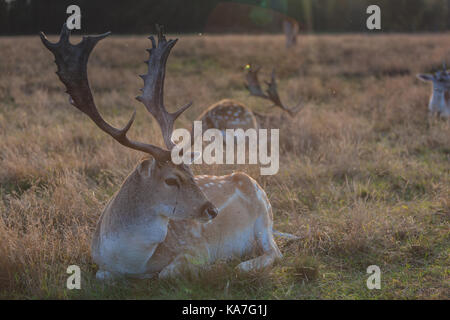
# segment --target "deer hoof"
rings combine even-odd
[[[112,281],[114,278],[113,274],[111,272],[103,270],[98,270],[96,274],[96,279],[100,281]]]
[[[236,271],[237,270],[241,272],[248,272],[252,270],[253,268],[251,261],[245,261],[241,263],[236,267]]]

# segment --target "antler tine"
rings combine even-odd
[[[276,81],[276,74],[275,69],[273,69],[270,82],[265,82],[267,86],[266,94],[262,91],[261,86],[258,79],[258,73],[262,67],[256,67],[254,71],[250,66],[246,75],[247,82],[246,87],[249,91],[251,95],[265,99],[270,101],[274,103],[274,106],[279,107],[290,115],[295,116],[302,108],[300,104],[294,109],[288,108],[282,103],[278,93]]]
[[[95,104],[89,84],[87,72],[87,65],[90,54],[98,42],[110,34],[109,32],[96,36],[86,36],[78,45],[72,45],[69,40],[70,32],[65,23],[61,31],[59,42],[53,43],[48,41],[44,33],[40,33],[41,40],[47,49],[53,53],[57,67],[57,75],[66,87],[67,92],[70,96],[70,103],[78,109],[90,117],[97,126],[124,146],[137,150],[151,154],[158,160],[163,161],[170,159],[170,152],[162,149],[153,145],[132,141],[127,138],[127,133],[131,127],[135,118],[136,112],[134,112],[131,118],[123,129],[118,129],[112,126],[103,119],[99,113]]]
[[[149,53],[149,60],[145,62],[148,64],[148,73],[140,76],[144,81],[144,87],[140,96],[135,98],[144,104],[147,109],[156,119],[161,129],[164,141],[168,149],[172,149],[175,145],[171,139],[174,122],[180,115],[192,105],[192,102],[185,105],[177,111],[173,113],[169,113],[164,106],[164,84],[166,67],[166,63],[172,48],[174,47],[178,39],[167,41],[164,32],[164,26],[156,25],[158,41],[157,45],[153,36],[148,37],[152,43],[152,48],[147,50]]]
[[[263,98],[268,99],[268,96],[263,93],[265,92],[262,91],[260,83],[258,78],[258,74],[262,67],[258,66],[253,69],[251,65],[247,65],[247,71],[246,78],[247,82],[245,86],[252,96],[260,97]]]
[[[269,86],[268,87],[266,91],[270,100],[274,103],[274,106],[278,107],[287,112],[289,115],[294,116],[302,109],[302,102],[300,101],[296,108],[290,108],[286,106],[282,103],[280,98],[278,92],[276,81],[276,72],[273,68],[271,77],[271,81],[265,83]]]
[[[274,68],[272,71],[271,78],[270,82],[265,81],[268,87],[266,91],[270,100],[274,103],[275,106],[277,106],[286,111],[289,109],[285,108],[280,99],[277,88],[276,79],[276,72]]]

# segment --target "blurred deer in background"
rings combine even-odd
[[[436,116],[444,118],[450,118],[450,73],[446,69],[445,61],[443,64],[443,70],[439,70],[434,74],[418,74],[417,78],[423,81],[432,83],[432,92],[429,103],[429,114],[432,116]]]
[[[42,32],[41,41],[53,53],[58,69],[57,74],[65,86],[72,105],[85,114],[102,130],[126,147],[149,154],[154,158],[142,160],[125,180],[120,188],[108,203],[99,220],[92,241],[92,257],[99,267],[97,279],[108,279],[120,276],[144,278],[158,274],[160,278],[177,275],[183,270],[192,268],[192,261],[210,263],[220,260],[242,257],[250,253],[259,254],[256,258],[240,263],[237,269],[245,271],[256,270],[269,266],[282,256],[273,238],[273,222],[272,209],[266,194],[257,182],[244,173],[237,173],[227,176],[194,176],[188,164],[175,165],[171,160],[171,150],[175,146],[171,138],[174,122],[191,104],[187,104],[174,113],[168,112],[164,105],[163,94],[167,58],[178,40],[166,40],[161,27],[157,26],[158,33],[157,41],[151,36],[152,47],[149,51],[148,73],[141,76],[144,81],[143,93],[136,99],[141,102],[157,121],[161,130],[166,149],[150,144],[130,140],[127,136],[135,118],[135,112],[123,129],[117,129],[105,121],[99,113],[93,98],[89,84],[87,70],[88,58],[97,43],[111,33],[85,37],[77,46],[69,43],[69,29],[64,24],[58,43],[50,43]]]
[[[288,17],[283,20],[283,28],[286,38],[286,48],[290,48],[296,45],[297,43],[297,37],[299,30],[299,26],[298,21],[290,17]]]
[[[262,89],[258,78],[258,74],[262,67],[256,67],[253,69],[251,65],[247,65],[247,70],[246,81],[247,79],[246,87],[250,94],[250,95],[264,99],[273,102],[273,107],[277,107],[286,112],[289,116],[294,117],[303,107],[301,102],[294,108],[287,107],[286,105],[282,103],[278,93],[275,70],[272,71],[271,79],[270,82],[266,82],[267,86],[266,93],[264,93]]]
[[[224,99],[211,106],[198,117],[197,121],[202,121],[202,128],[203,132],[208,129],[218,129],[225,135],[225,129],[241,129],[246,130],[251,128],[256,129],[261,127],[261,121],[266,121],[266,116],[252,111],[243,104],[231,99]],[[302,108],[301,103],[295,108],[290,108],[281,102],[278,92],[275,71],[272,72],[271,81],[267,83],[268,87],[265,94],[262,89],[258,78],[258,74],[260,67],[253,69],[249,64],[246,67],[247,72],[246,77],[247,82],[245,86],[251,95],[271,101],[274,107],[277,107],[293,118]]]
[[[254,129],[258,129],[258,123],[253,112],[243,104],[231,99],[225,99],[216,103],[211,106],[199,116],[197,120],[202,122],[202,130],[203,132],[209,129],[219,129],[225,137],[225,129],[241,129],[245,130],[253,128]]]

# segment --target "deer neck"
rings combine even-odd
[[[153,199],[151,190],[145,190],[146,200],[140,183],[138,174],[135,170],[126,180],[105,209],[99,222],[93,241],[92,251],[94,259],[99,265],[113,266],[115,272],[132,274],[144,272],[147,263],[159,245],[166,240],[168,229],[169,219],[160,213],[168,208],[158,203],[157,199]]]
[[[164,241],[167,232],[167,228],[169,220],[163,215],[164,211],[170,210],[170,208],[159,202],[155,197],[152,191],[157,186],[144,186],[136,169],[129,175],[113,198],[105,209],[102,218],[102,225],[101,236],[110,238],[119,237],[136,237],[141,233],[146,234],[146,239],[147,243],[159,243]]]
[[[446,107],[450,105],[450,91],[444,88],[434,86],[432,92],[432,94],[430,100],[429,107],[431,111],[437,111],[445,109]]]

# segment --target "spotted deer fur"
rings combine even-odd
[[[251,110],[241,103],[231,99],[225,99],[216,103],[211,106],[199,116],[197,120],[202,122],[202,130],[203,132],[209,129],[217,129],[221,131],[225,137],[225,129],[242,129],[246,130],[251,128],[256,129],[258,128],[258,123],[255,116]]]

